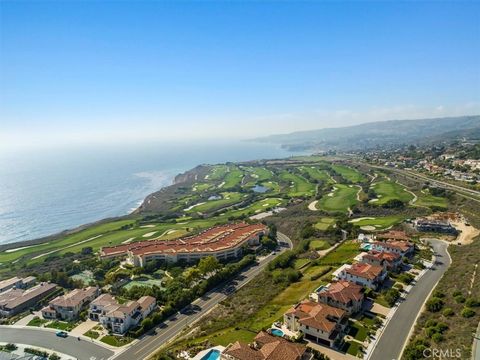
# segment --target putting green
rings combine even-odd
[[[329,212],[347,212],[348,208],[350,208],[358,203],[357,197],[358,187],[351,185],[337,184],[333,186],[333,191],[325,195],[321,198],[317,204],[317,207],[322,210]]]

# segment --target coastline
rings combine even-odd
[[[139,201],[139,205],[124,215],[120,215],[101,219],[57,232],[52,234],[30,240],[18,241],[4,244],[0,244],[0,252],[11,250],[17,250],[21,248],[26,248],[55,241],[62,237],[69,235],[74,234],[94,226],[109,222],[128,219],[142,212],[148,199],[159,194],[165,193],[168,189],[192,180],[196,180],[199,174],[211,165],[209,164],[202,164],[174,176],[170,184],[162,187],[146,196],[143,200]]]

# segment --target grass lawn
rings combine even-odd
[[[322,258],[316,261],[320,265],[329,265],[334,264],[334,265],[347,263],[353,259],[360,251],[360,244],[356,242],[352,241],[346,241],[334,250],[330,252]]]
[[[298,168],[304,173],[308,173],[311,178],[312,179],[321,181],[325,184],[332,184],[334,183],[332,179],[326,170],[319,169],[318,167],[310,166],[303,166]]]
[[[434,196],[428,193],[420,192],[422,193],[417,193],[418,198],[414,205],[418,206],[429,207],[436,207],[446,209],[447,207],[447,199],[443,197],[440,197]]]
[[[359,189],[355,186],[351,186],[342,184],[336,184],[332,192],[323,196],[318,202],[317,207],[324,211],[331,212],[347,212],[348,208],[353,206],[357,204],[357,193]]]
[[[229,166],[223,164],[221,165],[216,165],[212,167],[212,169],[208,175],[206,175],[205,179],[212,180],[220,180],[224,179],[227,174],[229,170]]]
[[[242,179],[244,175],[244,172],[236,167],[237,166],[231,166],[229,171],[226,175],[224,179],[225,184],[224,182],[223,188],[227,189],[232,188],[238,185],[240,185]]]
[[[378,200],[374,201],[370,201],[371,204],[382,205],[393,199],[397,199],[403,202],[408,202],[413,199],[413,195],[405,190],[403,186],[392,181],[385,180],[381,181],[378,181],[370,187],[374,190],[378,197]]]
[[[112,335],[107,335],[103,337],[99,340],[101,341],[112,346],[119,347],[130,343],[133,339],[129,337],[123,337]]]
[[[233,328],[228,328],[207,337],[214,343],[219,345],[226,346],[231,343],[239,341],[246,343],[251,343],[257,334],[257,332],[250,331],[245,329],[241,329],[235,330],[237,329]]]
[[[279,184],[277,182],[273,181],[265,181],[259,184],[269,189],[270,190],[269,192],[270,194],[275,193],[279,193],[281,192],[281,188]]]
[[[307,181],[304,177],[291,173],[287,171],[283,171],[280,176],[281,179],[290,184],[288,188],[287,187],[288,196],[293,197],[311,196],[315,195],[316,185]]]
[[[335,223],[336,219],[335,218],[327,217],[322,217],[315,225],[314,223],[314,227],[320,230],[324,231],[326,230]]]
[[[44,326],[44,327],[57,329],[65,331],[70,331],[74,328],[76,324],[62,321],[58,321],[56,320]]]
[[[296,259],[294,263],[294,267],[295,269],[299,269],[301,268],[310,262],[311,260],[306,258],[302,258],[300,259]]]
[[[95,339],[97,339],[100,335],[100,333],[98,331],[92,330],[90,330],[86,332],[82,335]]]
[[[362,325],[357,322],[353,322],[351,321],[349,322],[350,328],[348,334],[358,341],[363,342],[367,337],[367,330]]]
[[[365,181],[366,179],[364,175],[355,169],[346,166],[340,165],[331,165],[331,167],[335,172],[339,174],[345,179],[350,182],[357,183]]]
[[[27,326],[31,326],[40,327],[44,324],[48,322],[50,320],[46,320],[41,318],[37,316],[36,315],[33,319],[28,322]]]
[[[284,203],[284,200],[277,198],[267,198],[253,203],[245,208],[241,209],[233,210],[229,210],[225,212],[222,216],[225,218],[232,216],[236,217],[244,215],[251,215],[265,211],[270,208],[279,206]]]
[[[355,356],[359,353],[360,347],[361,345],[353,341],[351,342],[345,342],[341,349],[341,351],[349,354],[353,356]]]
[[[192,191],[196,191],[201,192],[206,190],[213,186],[211,185],[213,184],[203,183],[195,183],[192,187]]]
[[[256,182],[262,182],[268,180],[270,180],[273,176],[272,172],[262,167],[246,167],[245,170],[249,173],[251,177],[255,178]]]
[[[381,217],[375,218],[363,218],[353,219],[348,222],[355,224],[360,227],[365,226],[372,226],[379,230],[385,229],[401,222],[406,218],[402,215],[392,215],[390,216]]]
[[[331,246],[328,241],[318,239],[320,240],[314,240],[310,241],[309,246],[310,250],[314,250],[318,251],[319,250],[323,250],[327,249]]]
[[[206,201],[205,203],[195,206],[188,210],[187,212],[210,212],[231,205],[235,204],[241,201],[243,194],[235,192],[224,192],[220,194],[221,199],[213,200]]]

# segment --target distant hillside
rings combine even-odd
[[[358,125],[340,128],[334,128],[297,132],[287,134],[273,135],[258,139],[253,139],[279,144],[292,150],[316,150],[320,151],[333,150],[343,151],[369,149],[380,147],[389,147],[402,144],[414,144],[422,142],[448,140],[472,136],[478,137],[480,130],[480,115],[469,116],[413,120],[393,120],[378,122],[366,123]]]

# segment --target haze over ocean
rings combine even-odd
[[[0,244],[29,240],[48,235],[107,217],[125,215],[137,207],[146,195],[172,183],[175,175],[203,163],[214,163],[284,157],[292,154],[274,145],[245,142],[209,142],[187,143],[96,146],[85,148],[52,149],[32,152],[20,152],[0,155],[0,239]]]

